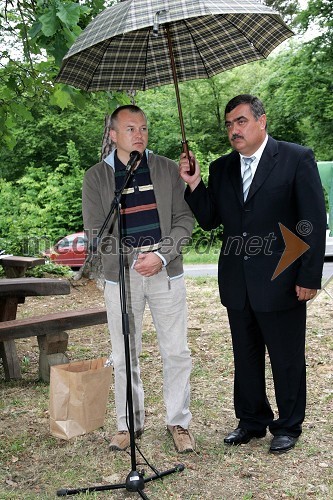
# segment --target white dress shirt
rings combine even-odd
[[[254,176],[258,165],[262,155],[264,149],[267,143],[268,139],[267,133],[265,139],[261,145],[255,153],[250,156],[254,158],[255,158],[251,164],[252,180]],[[245,167],[244,158],[248,158],[248,156],[245,156],[240,154],[241,162],[241,174],[242,178],[243,178]]]

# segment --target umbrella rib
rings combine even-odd
[[[253,46],[258,53],[259,54],[266,59],[267,59],[267,55],[266,57],[263,52],[256,46],[255,41],[251,41],[246,32],[246,31],[240,29],[238,25],[230,20],[227,15],[223,18],[239,32],[241,32],[241,33],[251,46]],[[269,17],[272,17],[270,14]]]
[[[101,64],[104,56],[104,52],[99,59],[98,62],[98,64],[96,64],[94,71],[93,71],[87,87],[86,90],[89,91],[89,89],[93,81],[95,73],[97,73],[97,70],[98,68]],[[112,39],[111,37],[107,45],[106,46],[108,49],[112,42]]]
[[[151,28],[150,28],[147,33],[146,42],[146,50],[145,65],[145,69],[144,74],[147,75],[148,56],[149,38],[150,38]],[[146,78],[145,76],[144,83],[143,87],[144,86],[143,90],[146,90]]]
[[[191,37],[194,44],[197,50],[203,65],[203,66],[205,69],[207,77],[209,78],[209,73],[206,66],[205,61],[202,57],[201,53],[199,49],[198,45],[197,45],[195,40],[190,29],[189,28],[187,23],[185,19],[184,22],[184,23],[188,32],[189,32],[190,36]]]
[[[242,35],[245,37],[249,44],[252,44],[250,45],[255,46],[253,42],[251,41],[247,35],[247,33],[240,29],[236,24],[228,19],[226,15],[224,19],[228,22],[226,23],[228,23],[234,27],[238,32],[241,31]],[[255,49],[259,51],[257,52],[261,54],[261,52],[257,49]]]

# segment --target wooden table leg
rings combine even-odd
[[[5,374],[5,380],[9,381],[13,379],[20,379],[22,378],[19,360],[17,354],[16,346],[14,340],[0,342],[0,355],[3,361],[4,370]]]
[[[14,339],[7,341],[0,342],[0,355],[2,359],[5,373],[5,380],[8,381],[12,379],[20,379],[22,378],[19,359],[18,359],[16,347]],[[19,300],[15,297],[10,297],[12,298],[0,299],[0,321],[5,321],[9,320],[16,319],[17,307]]]
[[[24,277],[28,266],[8,266],[3,264],[3,266],[6,278],[17,278]]]
[[[50,367],[54,365],[69,363],[69,359],[65,354],[67,349],[68,343],[68,336],[67,332],[59,332],[59,333],[50,335],[46,335],[38,336],[38,342],[40,351],[39,358],[39,378],[44,381],[50,383]]]

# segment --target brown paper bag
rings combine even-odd
[[[104,425],[106,408],[111,380],[112,370],[112,366],[104,367],[107,358],[100,358],[98,359],[73,362],[67,364],[51,366],[50,375],[50,399],[49,403],[50,429],[51,434],[57,437],[67,440],[75,436],[81,435],[92,431]]]

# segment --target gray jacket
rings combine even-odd
[[[155,154],[147,150],[148,165],[156,199],[162,237],[161,243],[158,252],[165,258],[167,272],[170,278],[183,273],[183,268],[181,250],[183,245],[189,241],[193,230],[194,220],[192,213],[184,199],[185,184],[179,176],[177,164],[169,159]],[[114,151],[105,160],[93,166],[86,172],[83,183],[82,198],[82,206],[84,226],[90,245],[95,246],[96,237],[106,218],[109,213],[115,194]],[[100,249],[102,257],[105,279],[113,281],[119,281],[119,250],[117,214],[115,209],[100,241]],[[125,255],[125,264],[130,266],[135,256],[135,251],[127,251]]]

